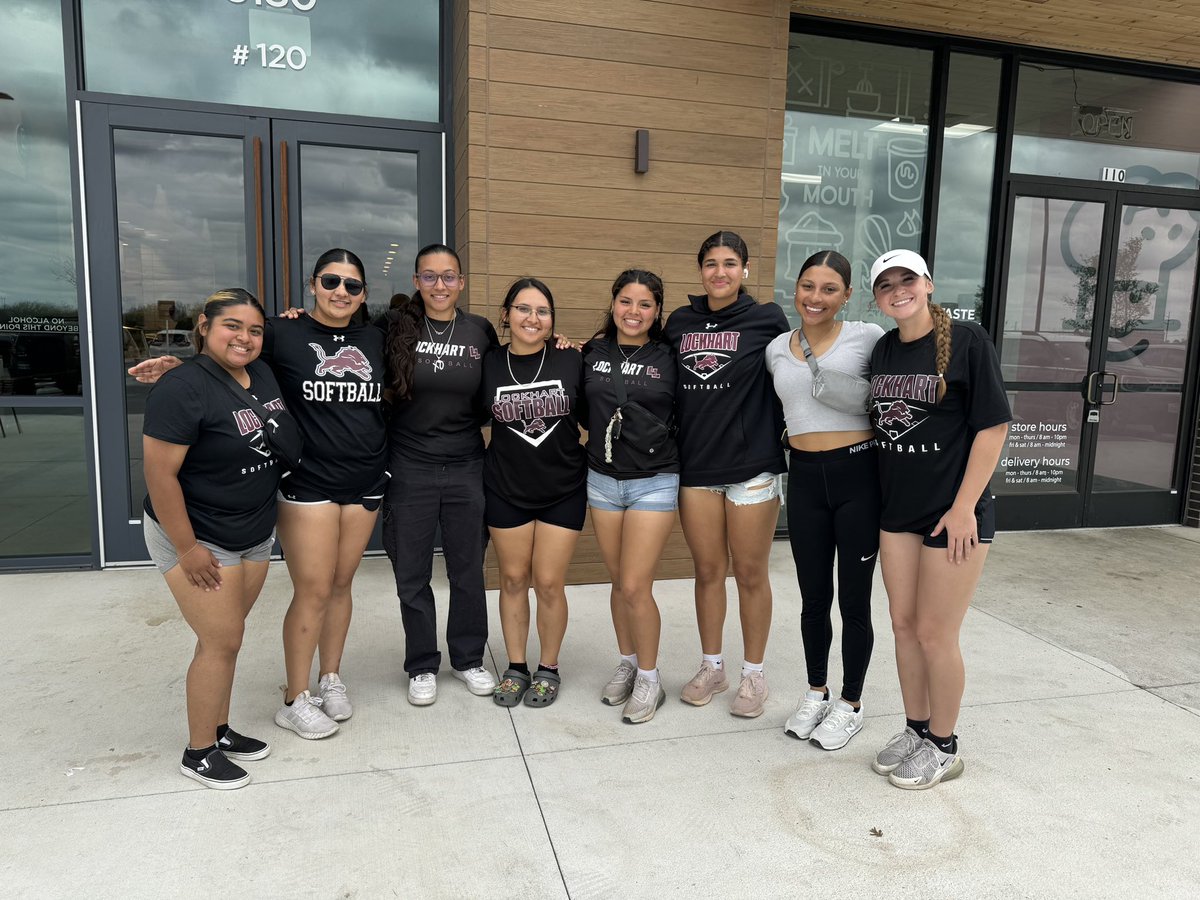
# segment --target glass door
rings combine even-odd
[[[1185,382],[1196,287],[1196,247],[1200,215],[1177,196],[1013,182],[1008,203],[1008,238],[1002,288],[998,348],[1015,419],[992,486],[1005,499],[999,506],[1002,527],[1021,528],[1148,524],[1178,521],[1181,508],[1188,398]]]
[[[140,526],[145,486],[141,464],[141,429],[147,386],[137,384],[124,370],[139,360],[160,355],[191,357],[190,333],[205,297],[223,287],[244,286],[259,296],[269,314],[304,301],[307,269],[322,251],[339,245],[360,254],[368,268],[371,312],[383,312],[393,291],[406,281],[406,268],[420,243],[442,238],[440,135],[355,126],[341,126],[89,103],[83,105],[83,140],[101,497],[102,563],[146,561]]]

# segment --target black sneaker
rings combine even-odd
[[[217,740],[216,745],[229,759],[242,760],[258,760],[267,757],[270,753],[270,746],[263,741],[239,734],[231,729],[227,729],[225,736]]]
[[[242,787],[250,782],[250,776],[240,767],[226,758],[221,750],[213,749],[202,760],[196,761],[184,754],[180,767],[181,773],[211,788],[222,790],[230,790]]]

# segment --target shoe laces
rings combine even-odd
[[[436,676],[432,673],[420,673],[413,679],[415,683],[423,686],[431,684],[436,682]]]
[[[828,702],[824,700],[818,700],[811,698],[805,698],[795,714],[799,719],[806,720],[816,715],[820,708]]]
[[[657,685],[651,683],[648,678],[637,678],[634,683],[632,694],[634,699],[639,703],[644,703],[649,702],[653,688]]]
[[[293,708],[302,719],[310,722],[324,715],[321,709],[324,702],[323,698],[319,696],[314,696],[310,695],[303,697],[304,702],[302,704],[299,696],[293,703]]]
[[[824,719],[821,727],[834,731],[841,729],[855,714],[855,710],[832,709]]]
[[[347,691],[346,686],[340,681],[327,681],[322,685],[321,690],[322,694],[339,694],[344,696]],[[324,702],[324,697],[318,697],[322,702]]]
[[[485,669],[481,666],[477,667],[473,667],[463,671],[463,675],[469,678],[477,678],[484,677],[487,673]]]
[[[755,671],[743,676],[737,694],[747,696],[756,694],[761,691],[761,685],[764,679],[764,673]]]

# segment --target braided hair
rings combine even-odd
[[[952,348],[952,321],[948,312],[938,304],[929,299],[928,307],[933,320],[935,337],[935,365],[939,380],[937,391],[937,401],[939,405],[946,393],[947,389],[946,372],[949,366]]]

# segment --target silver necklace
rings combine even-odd
[[[438,331],[430,325],[430,318],[426,315],[425,324],[430,337],[431,344],[441,347],[441,352],[436,354],[433,368],[435,372],[439,372],[446,367],[442,358],[446,351],[457,320],[457,315],[444,330]]]
[[[513,372],[511,364],[511,359],[513,355],[510,348],[506,353],[506,362],[510,376],[514,384],[521,386],[524,384],[518,380]],[[537,382],[541,371],[545,361],[547,345],[543,344],[541,359],[533,380],[527,384],[533,384]]]
[[[633,351],[633,352],[627,355],[623,347],[618,343],[617,345],[618,349],[627,364],[635,357],[647,344],[638,345]]]

